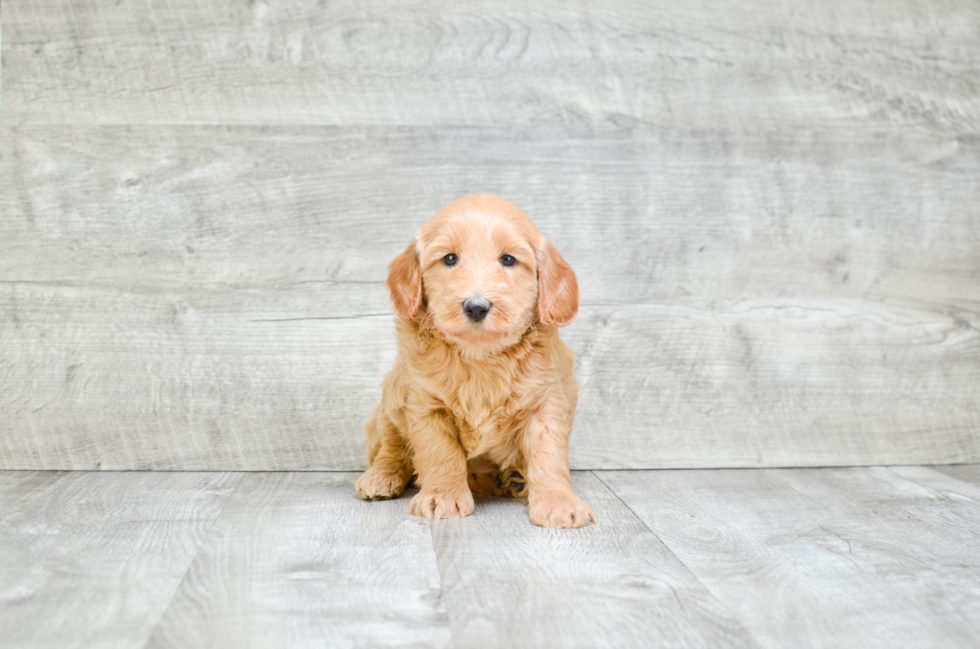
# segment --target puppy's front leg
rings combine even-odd
[[[467,482],[466,460],[465,453],[459,442],[456,430],[446,412],[438,409],[412,415],[408,422],[409,435],[414,452],[413,460],[421,491],[410,500],[408,514],[435,519],[462,517],[471,514],[474,509],[474,500]]]
[[[567,444],[570,431],[568,426],[548,408],[543,408],[530,418],[523,440],[524,451],[528,464],[527,474],[529,493],[529,513],[531,522],[535,525],[554,528],[578,528],[597,522],[597,517],[593,509],[576,495],[571,488],[568,461]]]

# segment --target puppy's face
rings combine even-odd
[[[466,345],[514,344],[532,323],[538,295],[536,255],[531,238],[532,234],[513,220],[493,212],[478,211],[453,215],[439,222],[425,232],[426,240],[419,254],[423,280],[423,290],[432,324],[450,339]]]
[[[578,309],[578,289],[574,272],[526,216],[515,206],[495,196],[479,193],[451,203],[420,229],[409,248],[391,263],[388,283],[396,313],[403,319],[427,318],[425,326],[435,327],[451,340],[472,351],[499,349],[516,343],[530,326],[538,322],[545,325],[563,326],[571,322]]]

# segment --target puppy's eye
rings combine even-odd
[[[516,263],[516,259],[510,255],[505,255],[501,257],[500,261],[503,266],[512,266]]]
[[[458,255],[450,253],[443,257],[444,263],[448,266],[455,266],[458,262]]]

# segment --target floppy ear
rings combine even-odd
[[[538,252],[538,314],[541,324],[559,327],[569,325],[576,315],[579,307],[579,293],[576,276],[570,265],[566,262],[549,240],[543,239]]]
[[[404,252],[393,259],[389,266],[389,273],[386,283],[396,315],[403,320],[410,321],[415,318],[420,308],[422,300],[422,274],[414,237]]]

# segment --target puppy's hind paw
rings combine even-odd
[[[409,504],[408,513],[430,519],[457,518],[472,514],[474,507],[474,499],[469,489],[452,492],[437,492],[424,489],[413,497]]]
[[[526,480],[520,471],[515,470],[511,470],[507,472],[503,481],[503,486],[505,487],[507,494],[515,498],[520,498],[528,495]]]
[[[378,467],[371,467],[355,482],[355,488],[362,499],[369,500],[383,500],[399,497],[404,491],[407,481],[403,473],[382,470]]]
[[[489,473],[469,472],[468,477],[468,485],[472,491],[495,496],[521,498],[527,495],[526,479],[518,470],[506,470]]]

